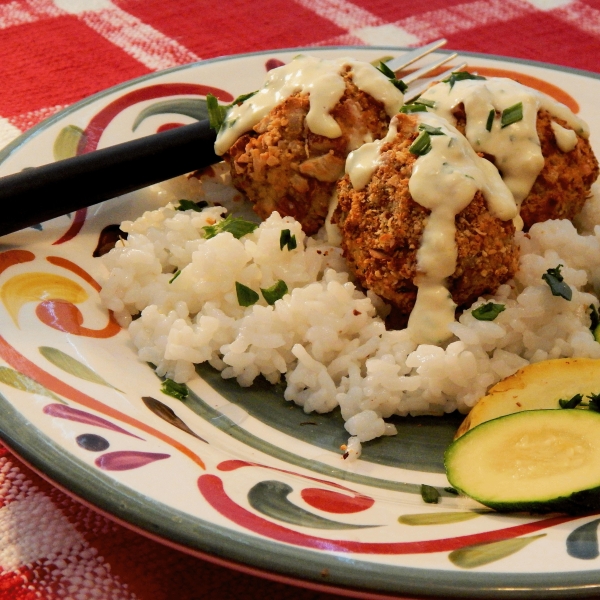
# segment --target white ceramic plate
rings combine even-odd
[[[149,366],[137,359],[126,332],[119,329],[99,303],[97,278],[101,268],[93,254],[104,227],[139,215],[152,202],[143,191],[2,238],[0,250],[0,436],[29,463],[71,493],[125,523],[188,552],[296,583],[366,597],[390,594],[503,598],[562,598],[583,596],[600,589],[597,536],[598,516],[562,517],[508,516],[476,511],[474,504],[442,490],[447,484],[440,459],[461,418],[397,419],[400,435],[367,444],[360,462],[345,464],[338,447],[347,439],[339,415],[307,415],[284,401],[280,389],[259,384],[245,390],[204,367],[184,402],[161,393],[159,380]],[[293,58],[298,49],[211,60],[141,78],[96,95],[39,124],[0,153],[0,174],[5,175],[67,155],[128,140],[203,115],[203,96],[210,90],[225,101],[260,86],[269,65]],[[592,130],[592,144],[600,149],[599,76],[555,67],[469,54],[469,65],[488,75],[508,70],[529,85],[553,84],[546,90],[575,105]],[[349,56],[368,61],[403,52],[392,48],[315,48],[306,50],[324,57]],[[443,493],[439,505],[424,504],[419,493],[421,483],[437,487]]]

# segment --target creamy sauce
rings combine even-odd
[[[388,115],[392,117],[403,104],[403,95],[390,81],[386,76],[370,64],[347,58],[324,60],[302,55],[297,57],[288,64],[270,71],[263,87],[253,96],[240,105],[234,107],[229,111],[215,143],[215,152],[219,155],[224,154],[240,136],[250,130],[275,107],[287,98],[296,93],[309,94],[310,108],[306,118],[306,123],[311,132],[330,138],[339,137],[342,133],[340,127],[330,113],[345,92],[346,87],[342,74],[346,66],[351,66],[352,80],[358,88],[383,104]]]
[[[542,108],[554,116],[562,119],[582,137],[588,137],[589,131],[586,124],[572,113],[567,107],[542,93],[505,78],[495,78],[483,80],[464,80],[455,82],[452,88],[448,82],[438,83],[426,91],[421,97],[436,104],[430,110],[456,125],[456,120],[451,112],[462,103],[466,113],[466,137],[477,152],[483,152],[495,156],[495,163],[519,206],[528,194],[544,164],[539,138],[536,129],[537,112]],[[502,128],[500,116],[504,110],[522,102],[523,119]],[[489,114],[493,109],[496,115],[489,132],[487,128]]]
[[[408,330],[415,343],[439,343],[451,337],[449,326],[454,320],[456,307],[446,286],[446,279],[452,275],[456,269],[457,255],[455,218],[471,201],[478,189],[482,191],[491,214],[503,220],[514,219],[518,212],[513,196],[496,169],[489,161],[478,156],[464,137],[446,121],[437,115],[428,113],[415,113],[418,123],[441,129],[443,135],[430,135],[431,150],[416,159],[409,182],[409,190],[414,200],[431,212],[426,222],[420,247],[417,253],[417,276],[415,280],[418,290],[416,303],[409,318]],[[397,130],[396,120],[392,119],[386,139],[366,145],[349,155],[346,165],[346,170],[355,189],[366,186],[375,170],[386,157],[380,153],[383,143],[394,140]]]
[[[560,150],[565,153],[569,152],[574,149],[577,144],[577,136],[574,130],[564,128],[556,122],[552,122],[551,125],[555,138],[557,144]]]

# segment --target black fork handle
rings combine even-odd
[[[0,178],[0,235],[4,235],[115,197],[219,162],[221,158],[214,153],[215,132],[210,128],[208,121],[201,121],[42,166],[23,170],[19,173]]]

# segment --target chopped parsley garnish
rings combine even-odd
[[[169,280],[169,284],[170,284],[181,274],[181,270],[179,268],[173,275],[173,277]]]
[[[427,131],[423,130],[421,132],[408,149],[413,154],[418,156],[422,156],[428,153],[431,149],[431,142],[430,135]]]
[[[560,268],[564,265],[560,264],[555,268],[549,268],[543,276],[542,274],[542,279],[547,283],[551,291],[554,296],[559,296],[569,301],[572,299],[572,290],[568,284],[564,280],[560,272]]]
[[[433,100],[427,99],[422,97],[418,97],[420,98],[414,100],[413,102],[408,104],[420,104],[432,109],[436,107],[436,102]]]
[[[259,295],[255,291],[248,287],[236,281],[235,284],[237,297],[239,305],[245,307],[251,306],[255,304],[259,299]]]
[[[247,93],[239,96],[231,103],[227,105],[219,105],[218,100],[214,95],[210,94],[206,95],[206,103],[208,112],[210,127],[217,132],[221,129],[226,118],[228,110],[235,105],[239,105],[257,93],[257,91]]]
[[[188,396],[189,392],[188,387],[184,384],[179,384],[172,380],[167,378],[163,382],[161,386],[161,391],[167,395],[171,396],[180,400],[184,399]]]
[[[478,320],[483,321],[492,321],[502,312],[506,309],[505,304],[498,304],[491,302],[482,305],[472,311],[472,316]]]
[[[502,111],[501,120],[501,127],[503,128],[522,120],[523,118],[523,105],[521,101],[519,103],[507,108]]]
[[[446,135],[443,131],[441,127],[434,127],[424,123],[420,123],[418,129],[422,131],[426,131],[429,135]]]
[[[559,399],[559,404],[562,409],[573,409],[577,407],[582,402],[583,398],[582,394],[576,394],[570,399]]]
[[[486,124],[486,130],[491,133],[493,123],[495,116],[495,110],[491,109],[488,115],[487,121]]]
[[[276,301],[282,298],[288,292],[288,288],[283,280],[280,280],[272,286],[265,289],[261,288],[261,292],[264,298],[269,305],[273,305]]]
[[[231,233],[237,240],[246,235],[253,232],[258,226],[258,224],[239,218],[235,218],[231,215],[228,215],[225,219],[213,225],[203,227],[205,234],[205,238],[209,239],[214,237],[220,233],[227,232]]]
[[[193,210],[199,212],[208,206],[208,202],[204,201],[196,202],[190,200],[184,199],[179,200],[179,204],[176,208],[177,211]]]
[[[452,487],[446,487],[445,486],[444,491],[453,495],[459,495],[459,491]]]
[[[280,250],[287,246],[289,252],[297,247],[297,243],[295,235],[292,235],[290,229],[281,230],[280,237]]]
[[[589,399],[588,408],[594,412],[600,412],[600,394],[592,394],[586,397],[590,398]]]
[[[427,112],[427,105],[417,102],[410,104],[406,104],[401,107],[399,112],[407,114],[419,112]]]
[[[439,500],[440,494],[438,490],[434,487],[425,484],[421,484],[420,489],[421,497],[425,503],[437,504]]]
[[[206,97],[206,103],[210,126],[214,131],[218,132],[226,118],[228,107],[224,105],[219,105],[218,100],[214,95],[208,94]]]
[[[391,83],[398,89],[404,94],[409,87],[401,80],[397,79],[395,74],[385,63],[380,61],[379,66],[375,67],[383,74],[390,79]]]
[[[597,328],[600,324],[600,316],[596,307],[593,304],[589,306],[590,312],[590,320],[591,318],[590,330],[595,334],[596,327]]]
[[[456,82],[464,80],[485,80],[486,78],[482,76],[477,75],[464,71],[460,71],[458,72],[453,72],[447,79],[441,80],[444,82],[449,84],[451,90]]]

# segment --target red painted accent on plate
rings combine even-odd
[[[264,537],[278,541],[304,547],[333,552],[343,552],[386,555],[417,554],[452,551],[471,545],[512,539],[580,518],[582,516],[562,516],[549,518],[501,529],[456,537],[406,542],[363,542],[352,540],[333,540],[298,532],[266,520],[238,505],[226,495],[221,479],[215,475],[206,474],[199,477],[198,482],[199,489],[204,498],[216,511],[236,524]]]
[[[0,274],[10,267],[17,264],[29,262],[34,260],[35,256],[32,252],[25,250],[9,250],[0,254]]]
[[[157,132],[159,133],[165,131],[171,130],[183,126],[183,124],[181,123],[166,123],[161,125],[157,128]]]
[[[116,451],[100,455],[94,462],[100,469],[111,471],[121,471],[135,469],[146,465],[156,461],[165,459],[170,457],[170,454],[132,451]]]
[[[208,85],[185,83],[167,83],[163,84],[157,84],[134,90],[124,94],[111,102],[107,105],[91,119],[81,139],[82,143],[76,154],[83,154],[96,150],[101,136],[108,125],[121,111],[137,103],[161,97],[180,95],[194,95],[205,96],[210,93],[223,102],[230,102],[235,98],[225,91]]]
[[[59,245],[63,243],[67,242],[74,238],[81,230],[85,222],[87,214],[87,207],[76,211],[72,222],[68,230],[59,239],[55,241],[52,245]]]
[[[301,496],[304,501],[311,506],[319,510],[331,513],[340,514],[347,514],[361,512],[370,508],[374,503],[373,499],[365,495],[348,496],[334,491],[317,488],[306,488],[301,490]]]
[[[101,288],[100,284],[80,266],[73,262],[65,258],[56,256],[48,256],[46,259],[49,263],[66,269],[77,275],[93,287],[99,292]]]
[[[269,71],[276,68],[283,66],[285,63],[279,59],[271,58],[266,61],[265,66],[266,70]]]
[[[201,458],[184,445],[158,430],[89,396],[48,373],[35,364],[19,352],[0,335],[0,357],[16,370],[32,379],[56,394],[104,415],[115,419],[139,429],[159,439],[180,451],[203,469],[207,468]]]
[[[85,337],[105,339],[115,336],[121,331],[121,327],[116,321],[112,312],[109,312],[109,320],[107,325],[102,329],[97,330],[88,328],[83,326],[83,322],[84,318],[79,308],[72,303],[64,300],[57,299],[42,301],[36,308],[36,315],[43,323],[59,331]]]
[[[267,465],[263,465],[258,463],[254,463],[237,459],[232,459],[221,462],[217,465],[217,469],[221,471],[231,471],[250,466],[268,469],[283,473],[301,477],[305,479],[334,487],[351,493],[357,496],[362,496],[358,492],[334,482],[329,481],[305,475],[292,471],[278,468]]]

